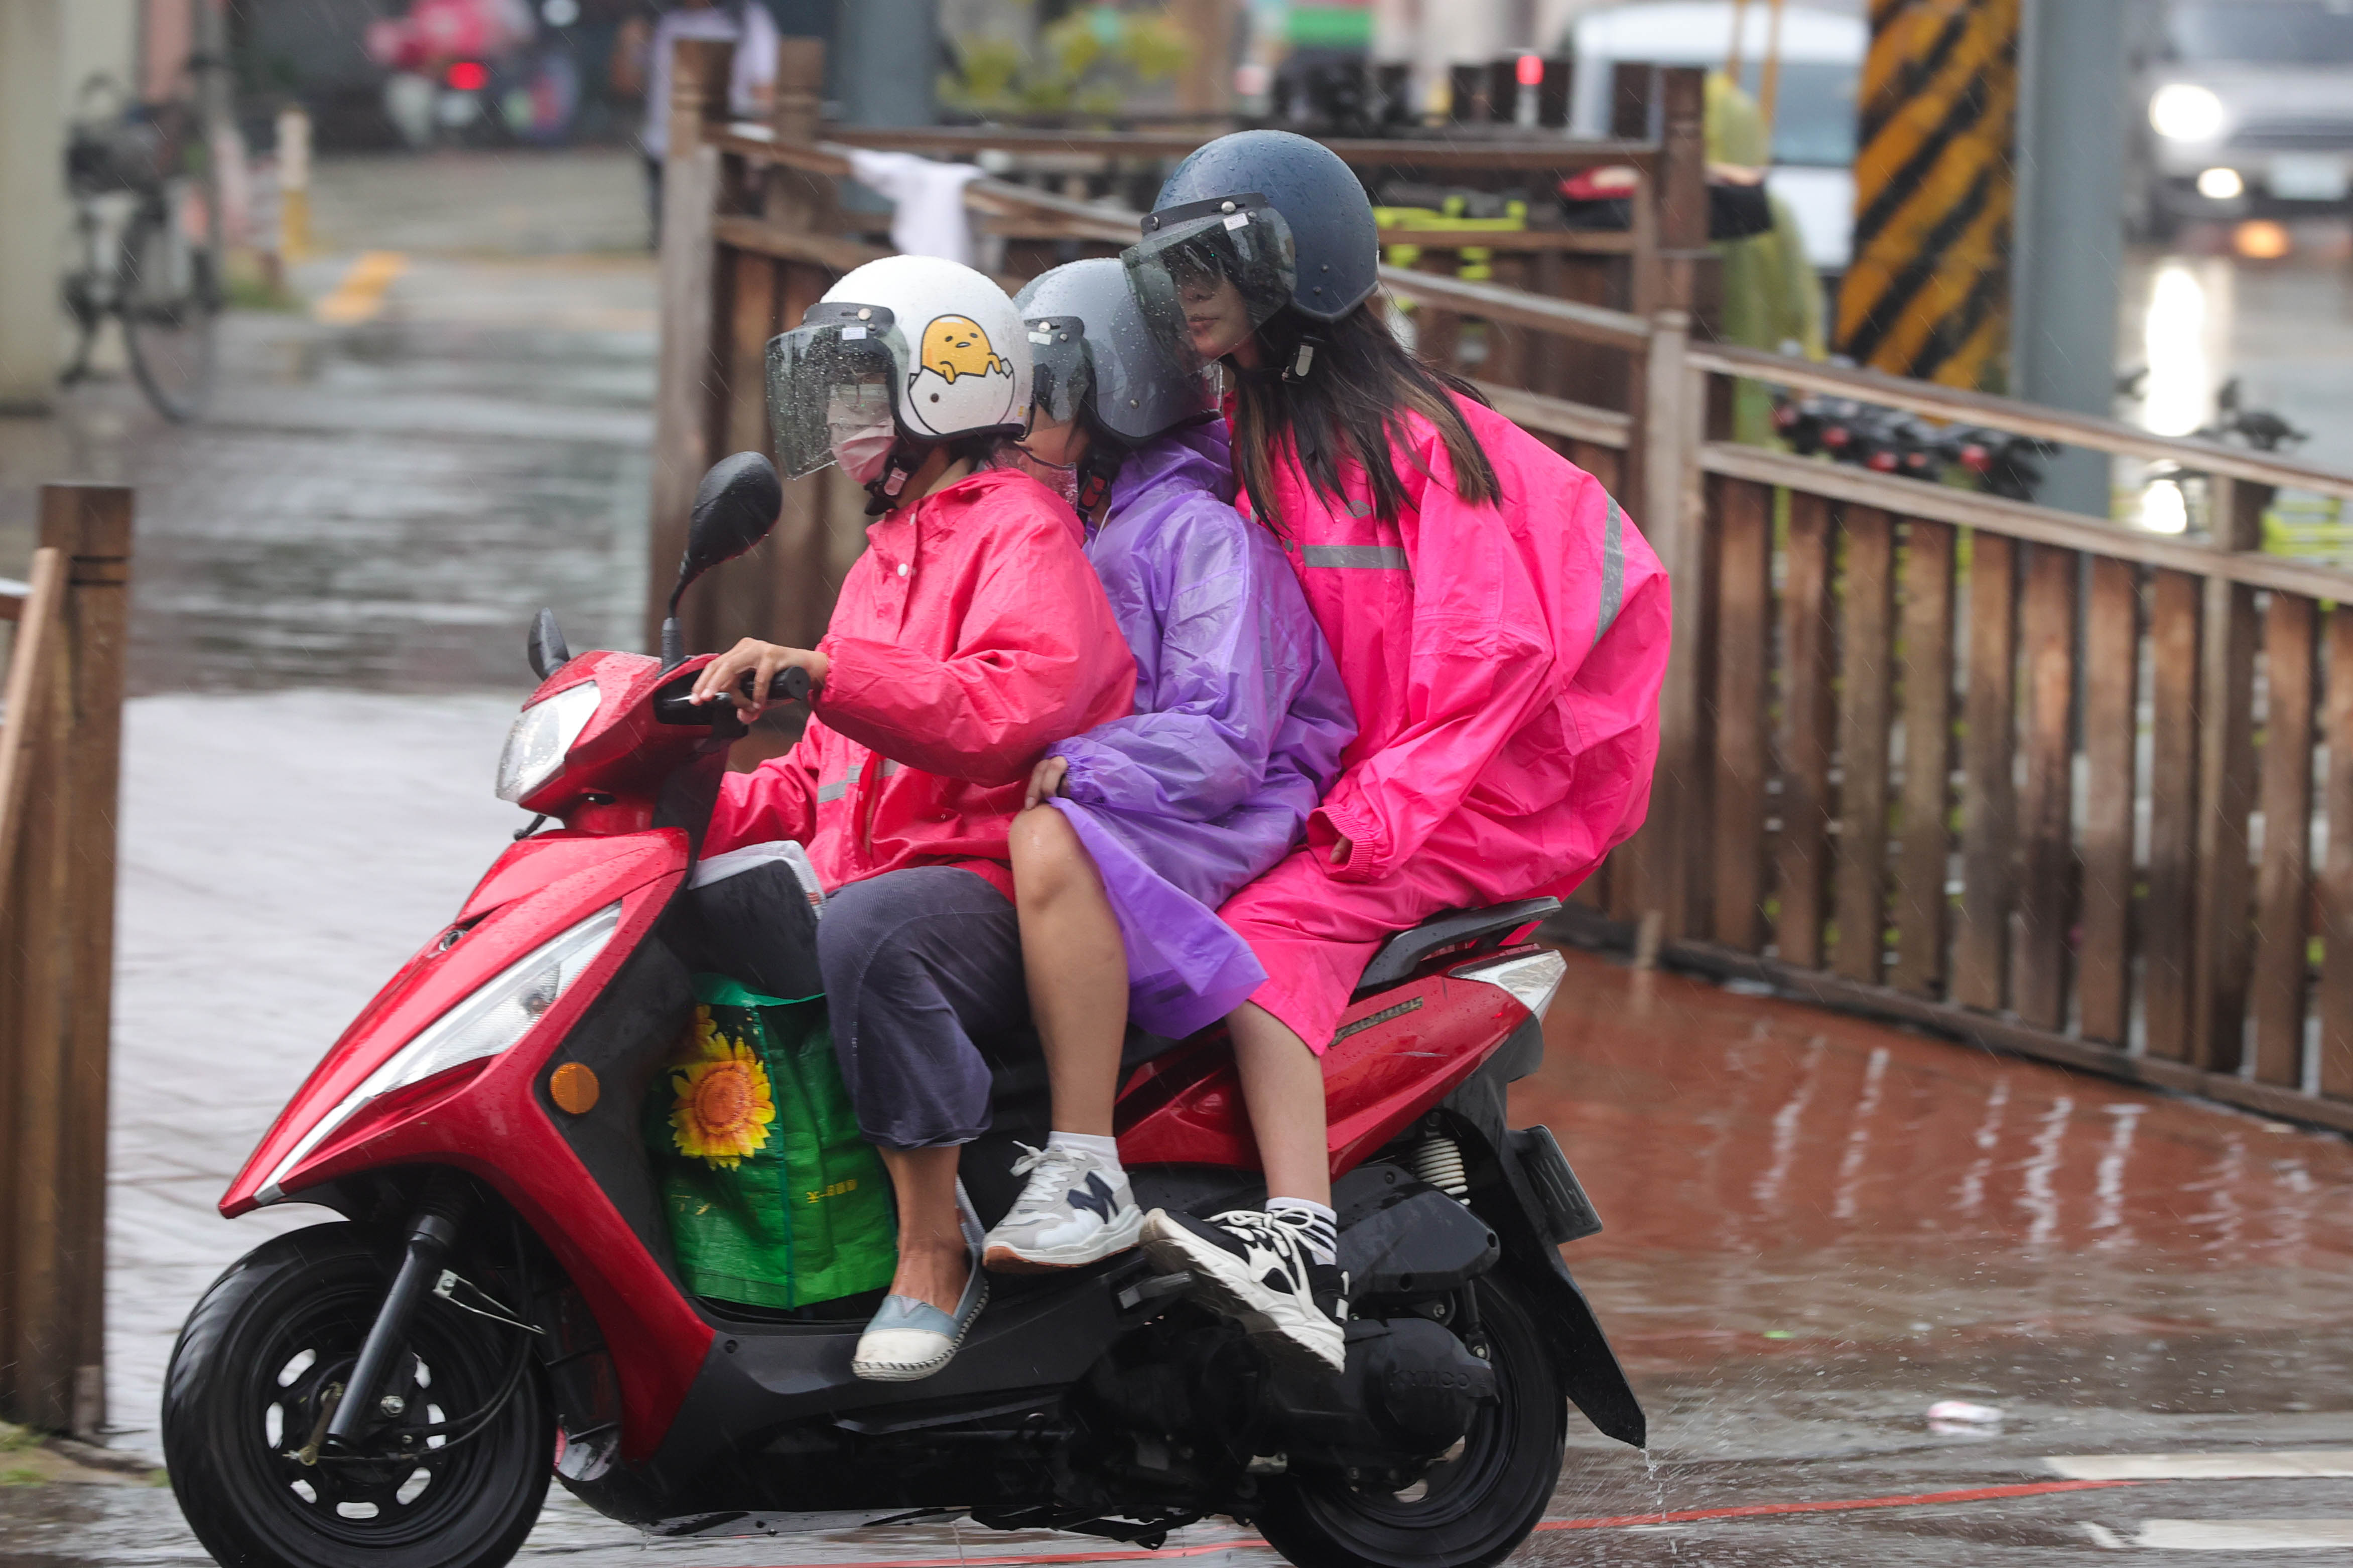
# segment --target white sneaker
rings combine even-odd
[[[1336,1373],[1345,1367],[1345,1280],[1336,1268],[1314,1262],[1303,1237],[1304,1216],[1291,1211],[1274,1215],[1261,1210],[1234,1210],[1208,1220],[1156,1209],[1146,1218],[1142,1241],[1147,1254],[1163,1270],[1190,1272],[1196,1280],[1191,1298],[1209,1310],[1239,1321],[1263,1351],[1297,1364],[1318,1364]]]
[[[1013,1207],[985,1239],[984,1266],[990,1270],[1016,1273],[1041,1272],[1082,1267],[1135,1246],[1145,1219],[1134,1200],[1129,1178],[1117,1163],[1079,1148],[1050,1144],[1042,1150],[1023,1144],[1024,1154],[1012,1168],[1015,1174],[1027,1174],[1029,1180]]]

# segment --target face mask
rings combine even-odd
[[[880,425],[832,433],[831,448],[839,465],[858,485],[866,486],[880,479],[898,437],[894,424],[886,422]]]

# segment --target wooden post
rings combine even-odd
[[[1715,884],[1711,923],[1716,943],[1754,953],[1763,946],[1764,826],[1767,813],[1771,647],[1773,492],[1763,485],[1719,478],[1712,481],[1718,557],[1715,574],[1717,656],[1714,671],[1715,730],[1713,795]]]
[[[1841,517],[1845,546],[1843,588],[1841,597],[1839,724],[1838,753],[1841,769],[1839,844],[1835,873],[1836,941],[1831,957],[1835,972],[1866,984],[1883,984],[1890,791],[1889,745],[1894,695],[1894,522],[1888,513],[1876,508],[1847,506]]]
[[[2136,788],[2137,774],[2137,677],[2140,664],[2138,569],[2131,563],[2096,556],[2091,561],[2084,654],[2084,743],[2086,780],[2080,911],[2081,944],[2077,973],[2080,1027],[2084,1037],[2123,1046],[2129,1037]]]
[[[1831,773],[1835,721],[1831,503],[1820,496],[1791,490],[1781,610],[1784,657],[1779,749],[1783,785],[1779,802],[1781,826],[1776,847],[1778,901],[1776,938],[1781,960],[1803,969],[1820,967],[1830,847]]]
[[[1238,0],[1173,0],[1167,9],[1193,51],[1177,75],[1176,89],[1178,113],[1205,118],[1223,116],[1230,111],[1232,104],[1231,58]]]
[[[34,844],[33,817],[47,830],[54,799],[47,780],[35,781],[52,765],[51,695],[62,660],[62,616],[68,565],[58,550],[37,550],[9,665],[5,722],[0,722],[0,1144],[7,1153],[0,1162],[0,1417],[32,1423],[44,1411],[35,1356],[57,1354],[53,1311],[57,1218],[52,1178],[58,1087],[53,1024],[37,1034],[26,1030],[26,1004],[33,996],[54,997],[54,986],[27,984],[28,957],[52,958],[54,943],[28,955],[18,933],[38,936],[46,927],[23,918],[26,886],[48,873],[56,861],[54,834]],[[43,858],[37,874],[26,868],[37,850]]]
[[[2015,542],[1978,529],[1972,532],[1968,607],[1969,639],[1963,764],[1966,776],[1962,817],[1963,900],[1953,962],[1952,1001],[1989,1013],[2002,1009],[2007,999],[2010,917],[2015,894],[2016,792],[2012,774],[2016,619]]]
[[[764,636],[795,646],[814,646],[825,628],[831,604],[831,546],[827,490],[833,479],[823,472],[799,479],[786,479],[780,518],[766,551],[773,623]],[[825,61],[822,39],[786,39],[781,58],[774,132],[779,143],[811,144],[818,139]],[[840,226],[837,194],[831,180],[779,167],[772,173],[765,214],[772,222],[810,232],[832,232]],[[830,285],[832,275],[806,262],[776,263],[776,331],[791,330]]]
[[[724,118],[733,45],[723,41],[681,39],[675,44],[669,144],[664,161],[659,268],[660,314],[649,592],[646,646],[655,647],[677,560],[682,555],[692,492],[714,457],[715,384],[723,369],[712,363],[714,299],[718,285],[713,223],[721,177],[720,153],[705,141],[706,125]]]
[[[1700,738],[1704,721],[1704,626],[1707,619],[1704,519],[1685,488],[1695,473],[1696,446],[1685,407],[1688,318],[1679,310],[1656,314],[1642,377],[1643,395],[1633,432],[1640,443],[1632,466],[1640,476],[1638,524],[1668,572],[1672,592],[1672,647],[1661,700],[1661,738],[1650,815],[1641,834],[1644,921],[1656,921],[1660,936],[1670,941],[1694,934],[1695,880],[1703,856],[1696,842],[1707,797]]]
[[[2253,588],[2216,576],[2207,579],[2200,701],[2199,881],[2190,1058],[2193,1065],[2225,1073],[2237,1071],[2244,1056],[2248,976],[2253,946],[2250,816],[2255,804],[2257,779],[2253,733],[2253,670],[2259,626]],[[2261,545],[2262,515],[2272,494],[2269,488],[2215,475],[2212,479],[2214,546],[2223,552],[2253,551]]]
[[[1662,739],[1650,817],[1639,838],[1644,916],[1669,941],[1700,933],[1694,915],[1713,896],[1712,881],[1703,885],[1708,781],[1703,759],[1706,550],[1696,475],[1699,428],[1706,399],[1692,392],[1684,362],[1692,324],[1689,310],[1694,271],[1690,259],[1706,247],[1703,123],[1704,74],[1694,68],[1660,71],[1655,80],[1664,125],[1659,164],[1635,213],[1634,305],[1653,322],[1647,352],[1635,364],[1630,396],[1633,513],[1669,573],[1674,596],[1674,641],[1662,703]],[[1620,109],[1630,121],[1636,110],[1624,100],[1646,72],[1620,68]]]
[[[95,1435],[103,1426],[105,1179],[121,709],[126,659],[132,491],[120,486],[44,486],[39,560],[10,677],[6,741],[0,741],[0,806],[23,805],[0,821],[0,842],[15,845],[0,893],[0,1058],[9,1069],[0,1080],[0,1118],[13,1146],[5,1213],[12,1284],[0,1359],[15,1363],[6,1400],[12,1417],[44,1429]]]
[[[1951,792],[1955,531],[1949,524],[1915,519],[1906,523],[1901,622],[1905,779],[1901,796],[1903,822],[1894,915],[1898,953],[1888,983],[1915,994],[1942,997],[1947,973],[1948,817]]]

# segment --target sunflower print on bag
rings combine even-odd
[[[770,1080],[760,1058],[740,1039],[730,1039],[716,1027],[707,1006],[697,1006],[691,1059],[673,1071],[671,1082],[677,1096],[670,1115],[675,1146],[687,1157],[702,1159],[715,1168],[732,1169],[767,1142],[776,1113]]]

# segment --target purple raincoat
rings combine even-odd
[[[1356,728],[1345,688],[1300,587],[1273,538],[1236,513],[1226,427],[1215,422],[1174,433],[1139,450],[1123,466],[1088,552],[1138,666],[1134,713],[1048,748],[1070,763],[1063,797],[1054,799],[1092,855],[1123,932],[1131,978],[1131,1020],[1155,1034],[1181,1037],[1218,1019],[1249,998],[1266,977],[1248,946],[1213,912],[1228,897],[1284,858],[1333,779]]]

